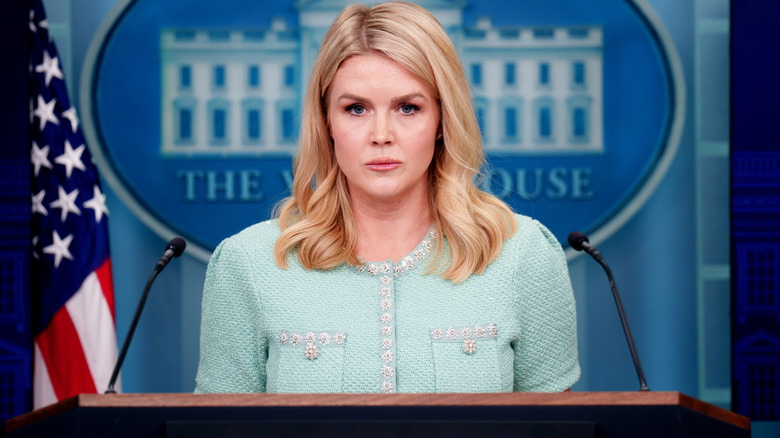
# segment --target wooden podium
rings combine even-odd
[[[750,419],[677,392],[571,392],[550,394],[530,393],[445,394],[83,394],[7,421],[7,437],[256,437],[352,437],[507,437],[512,436],[535,437],[750,437]]]

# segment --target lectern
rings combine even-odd
[[[550,394],[528,393],[450,394],[102,394],[82,394],[10,420],[6,424],[7,437],[257,437],[456,437],[663,437],[750,437],[750,420],[745,417],[676,392],[572,392]]]

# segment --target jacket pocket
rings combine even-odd
[[[292,332],[282,331],[277,341],[270,344],[267,368],[267,381],[266,388],[267,392],[286,393],[311,393],[322,392],[329,393],[341,392],[342,387],[344,356],[344,348],[346,341],[346,335],[342,332]]]
[[[495,326],[491,325],[482,330],[482,326],[462,328],[458,330],[452,328],[431,330],[432,347],[434,359],[436,386],[437,392],[500,392],[500,375],[499,352]]]

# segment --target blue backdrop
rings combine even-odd
[[[681,60],[686,95],[685,120],[677,152],[661,182],[634,216],[598,245],[616,275],[651,389],[680,391],[724,407],[731,407],[730,324],[729,165],[729,2],[725,0],[646,0],[664,25]],[[197,364],[201,289],[205,270],[203,259],[185,255],[167,268],[157,281],[131,347],[122,375],[124,392],[187,392],[193,389]],[[574,391],[637,390],[638,384],[608,286],[600,267],[582,256],[569,261],[578,309],[580,351],[583,374]],[[110,215],[110,234],[115,279],[118,341],[122,342],[145,281],[167,241],[143,222],[109,186],[105,184]],[[90,43],[115,4],[115,0],[44,1],[73,100],[78,102],[83,94],[79,80]],[[507,1],[485,2],[497,11],[493,25],[502,25],[500,12]],[[279,12],[293,20],[295,14],[288,10]]]

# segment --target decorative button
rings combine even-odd
[[[494,324],[490,324],[487,329],[488,334],[492,337],[494,337],[494,338],[498,336],[497,328]]]
[[[473,333],[475,337],[479,338],[484,337],[486,332],[485,329],[480,326],[476,326]]]
[[[391,352],[393,351],[386,351],[381,355],[383,362],[388,363],[392,362],[394,359],[394,354]]]
[[[462,347],[463,351],[467,354],[471,355],[475,353],[476,351],[476,342],[471,339],[467,339],[463,342]]]
[[[294,333],[291,337],[291,343],[294,345],[298,345],[301,341],[302,343],[303,338],[299,333]]]
[[[442,339],[443,335],[443,332],[441,328],[436,328],[432,330],[432,335],[433,339],[439,340],[437,339]]]
[[[340,345],[344,343],[346,339],[346,335],[340,331],[333,336],[333,340],[335,343]]]
[[[308,332],[307,334],[306,332],[305,338],[306,342],[310,344],[314,343],[316,340],[316,334],[313,332]]]
[[[280,342],[281,344],[285,344],[288,342],[289,338],[287,331],[282,331],[280,335]]]
[[[318,358],[320,351],[319,353],[319,348],[315,345],[311,344],[307,344],[305,348],[305,357],[310,360],[314,360]]]
[[[392,327],[390,326],[383,326],[380,330],[382,336],[383,336],[387,337],[392,335]]]
[[[380,302],[380,308],[384,311],[385,311],[389,310],[392,306],[392,301],[388,299],[385,299]]]
[[[456,339],[458,337],[458,333],[457,332],[454,328],[451,327],[446,330],[446,337],[452,340]]]
[[[325,332],[324,332],[320,334],[319,340],[322,345],[328,345],[331,341],[331,336],[329,333]]]
[[[383,381],[381,385],[382,390],[386,393],[392,393],[394,389],[394,386],[392,382],[390,381]]]
[[[382,338],[381,346],[383,349],[388,350],[392,348],[393,342],[391,339],[387,338],[383,339]]]
[[[463,327],[462,329],[461,327],[461,336],[466,339],[470,338],[472,334],[472,332],[471,328],[467,327]]]
[[[381,368],[381,374],[387,379],[389,379],[393,377],[394,373],[394,369],[391,367],[387,365],[386,365]]]
[[[380,316],[380,321],[386,324],[391,322],[392,320],[392,315],[388,313],[385,313]]]

